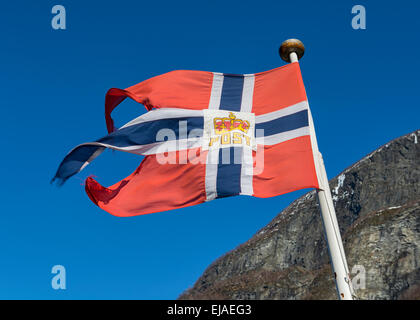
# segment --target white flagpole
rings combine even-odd
[[[332,199],[327,176],[322,156],[318,150],[315,132],[311,115],[309,111],[309,119],[311,130],[311,135],[315,164],[317,167],[317,172],[319,184],[319,189],[317,189],[317,194],[321,210],[321,214],[331,261],[338,296],[340,300],[353,300],[354,292],[351,282],[350,275],[339,229],[335,210]],[[279,50],[279,54],[284,61],[292,63],[298,63],[298,60],[303,56],[305,49],[302,42],[296,39],[290,39],[283,42]]]

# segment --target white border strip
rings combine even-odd
[[[214,200],[217,196],[217,172],[218,166],[219,148],[212,148],[208,150],[206,162],[205,183],[206,201]]]
[[[252,149],[246,146],[242,147],[242,155],[241,176],[240,180],[241,184],[241,195],[247,195],[252,196],[253,194],[253,156]]]
[[[213,72],[213,80],[210,98],[208,109],[219,109],[220,105],[221,97],[222,90],[224,77],[222,73],[219,73]]]
[[[243,88],[241,104],[241,112],[246,112],[251,113],[253,104],[253,98],[254,86],[255,78],[252,74],[248,77],[244,77],[244,81]]]
[[[171,140],[142,145],[138,145],[125,147],[118,147],[111,145],[103,143],[98,142],[94,142],[84,143],[79,145],[72,149],[69,153],[70,153],[79,147],[88,146],[95,146],[107,148],[115,150],[120,151],[142,155],[148,155],[166,152],[170,152],[191,149],[191,148],[200,147],[202,143],[202,137],[198,137],[194,138],[177,140]]]
[[[84,143],[79,145],[72,149],[69,153],[76,149],[80,147],[87,146],[95,146],[107,148],[115,150],[120,151],[131,153],[139,155],[148,155],[185,150],[202,147],[202,137],[197,137],[199,138],[194,138],[177,140],[173,140],[151,143],[151,144],[131,146],[127,147],[118,147],[111,145],[103,143],[96,142]],[[83,164],[78,172],[82,170],[104,151],[104,149],[99,149],[93,153],[91,157]]]
[[[253,167],[252,148],[242,146],[241,172],[240,182],[241,186],[241,195],[253,195]],[[255,81],[255,75],[251,74],[244,78],[243,90],[242,94],[241,107],[240,112],[244,112],[251,113],[253,104],[253,97]],[[256,123],[256,120],[253,122]]]
[[[270,121],[299,112],[305,110],[309,109],[309,106],[307,100],[305,100],[294,105],[272,112],[257,116],[256,117],[256,123],[262,123]]]
[[[170,108],[161,108],[159,109],[154,109],[134,119],[127,123],[119,129],[134,125],[141,123],[152,121],[174,118],[193,117],[203,117],[203,110],[192,110],[188,109]]]
[[[211,201],[217,197],[217,176],[218,162],[219,148],[212,148],[208,150],[206,162],[205,183],[206,201]],[[213,80],[210,97],[208,109],[213,110],[217,110],[220,108],[220,104],[222,91],[224,76],[222,73],[213,72]]]
[[[310,135],[310,128],[309,126],[305,126],[300,128],[284,132],[269,136],[261,137],[257,137],[256,140],[257,140],[257,144],[262,145],[273,145],[281,143],[295,138],[307,135]]]

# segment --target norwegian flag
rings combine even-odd
[[[292,63],[285,66],[261,73],[240,75],[197,71],[173,71],[147,80],[126,89],[110,89],[106,95],[105,110],[108,135],[98,140],[75,147],[62,161],[53,180],[64,181],[81,170],[107,148],[133,153],[145,156],[138,168],[128,177],[106,188],[90,177],[86,180],[85,189],[91,200],[101,208],[116,216],[132,216],[169,210],[193,205],[219,198],[237,195],[246,195],[258,197],[270,197],[305,188],[319,188],[318,150],[310,111],[298,63]],[[131,121],[116,131],[110,114],[127,96],[148,108],[148,112]]]

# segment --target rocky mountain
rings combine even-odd
[[[349,266],[358,299],[420,299],[420,129],[390,142],[371,153],[330,181],[330,185]],[[295,201],[248,241],[218,259],[208,267],[192,288],[181,294],[179,299],[336,299],[337,295],[335,289],[317,199],[314,190]]]

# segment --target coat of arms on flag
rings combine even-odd
[[[64,158],[57,171],[55,178],[63,182],[80,171],[107,148],[133,153],[145,156],[139,166],[131,175],[109,187],[103,187],[91,177],[87,178],[85,188],[90,199],[101,208],[116,216],[131,216],[169,210],[198,204],[218,198],[240,195],[260,197],[271,197],[304,188],[319,188],[319,178],[316,159],[318,152],[311,115],[298,63],[292,63],[279,68],[260,73],[243,75],[196,71],[173,71],[147,80],[126,89],[110,89],[106,96],[105,109],[107,126],[109,134],[98,140],[77,146]],[[149,111],[116,130],[110,114],[127,96],[144,106]]]

